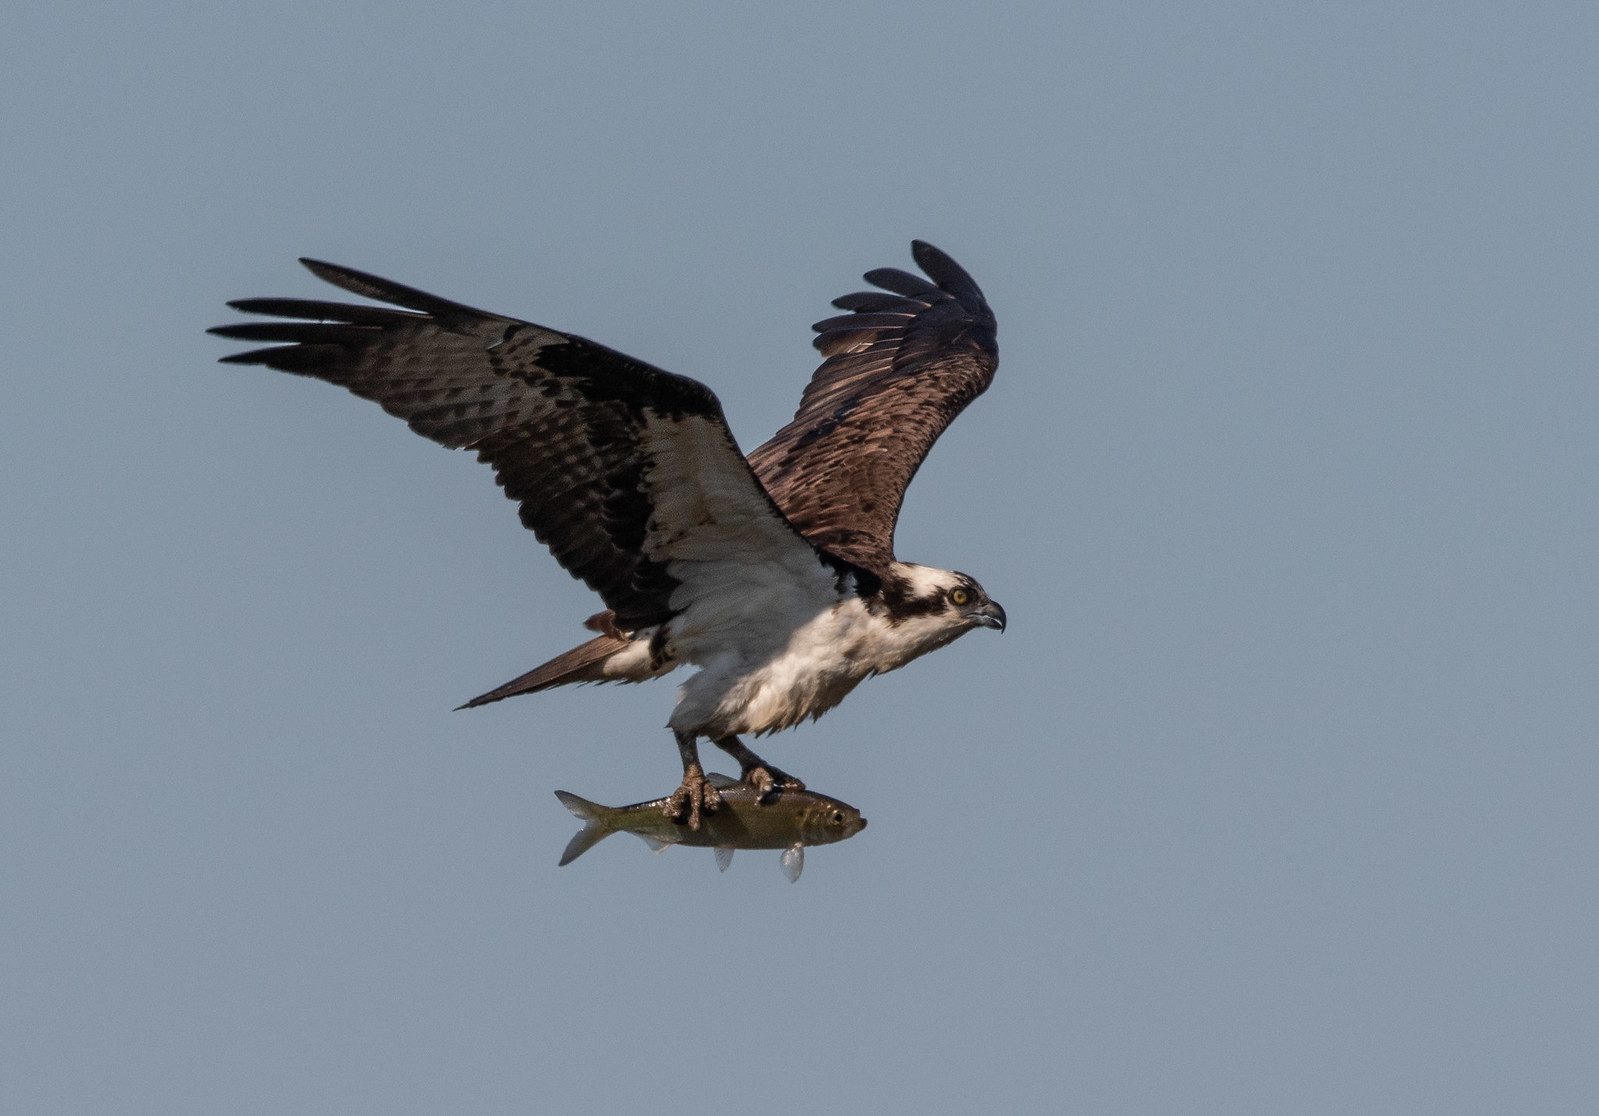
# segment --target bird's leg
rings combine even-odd
[[[803,790],[805,784],[775,766],[768,763],[745,746],[736,735],[712,740],[716,746],[733,756],[740,764],[743,781],[757,791],[760,797],[758,801],[764,803],[775,797],[775,792],[785,789]]]
[[[675,821],[684,822],[692,829],[699,829],[701,815],[715,812],[721,802],[719,792],[707,781],[700,765],[695,733],[675,732],[684,770],[683,780],[664,808],[665,815]]]

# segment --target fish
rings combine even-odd
[[[721,805],[712,813],[704,814],[697,830],[666,815],[670,797],[619,807],[606,807],[565,791],[554,792],[564,806],[585,823],[567,845],[558,864],[563,867],[613,832],[630,832],[640,837],[657,853],[675,844],[714,848],[717,868],[726,872],[736,849],[783,849],[779,864],[790,882],[797,882],[803,869],[805,847],[843,841],[864,829],[868,823],[854,807],[811,791],[782,788],[763,795],[748,784],[711,772],[706,780],[721,792]]]

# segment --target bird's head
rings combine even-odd
[[[984,627],[1004,631],[1007,621],[1005,610],[996,602],[991,599],[979,583],[968,575],[953,572],[954,581],[945,594],[947,612],[955,619],[974,627]]]
[[[1003,631],[1006,626],[1006,614],[975,579],[964,573],[905,563],[895,563],[881,589],[884,615],[915,647],[911,657],[926,653],[978,627]]]

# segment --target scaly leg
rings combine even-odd
[[[720,804],[720,794],[706,779],[699,760],[695,733],[676,732],[675,735],[684,767],[683,780],[664,808],[665,815],[675,821],[684,822],[692,829],[699,829],[702,814],[714,813]]]
[[[714,744],[737,759],[740,764],[743,781],[757,791],[760,797],[758,801],[764,803],[775,797],[775,792],[785,789],[798,790],[806,789],[803,783],[775,766],[768,763],[745,746],[736,735],[713,740]]]

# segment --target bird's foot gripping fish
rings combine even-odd
[[[814,792],[781,786],[763,792],[747,783],[714,772],[702,776],[708,789],[719,796],[719,808],[702,816],[696,828],[668,813],[676,795],[622,807],[606,807],[564,791],[555,791],[563,806],[586,823],[569,842],[558,864],[566,865],[613,832],[630,832],[640,837],[657,853],[675,844],[715,848],[717,868],[726,871],[736,849],[782,849],[781,866],[789,881],[797,881],[803,869],[805,846],[840,842],[865,829],[867,822],[854,807]]]
[[[664,812],[670,819],[685,821],[693,828],[698,828],[702,815],[715,812],[722,799],[718,785],[702,772],[692,740],[686,742],[680,735],[679,744],[683,756],[685,772],[683,782],[666,801]],[[755,791],[757,804],[766,804],[782,791],[802,791],[806,789],[804,783],[762,759],[742,744],[736,736],[715,742],[723,749],[740,761],[742,770],[741,783]]]

